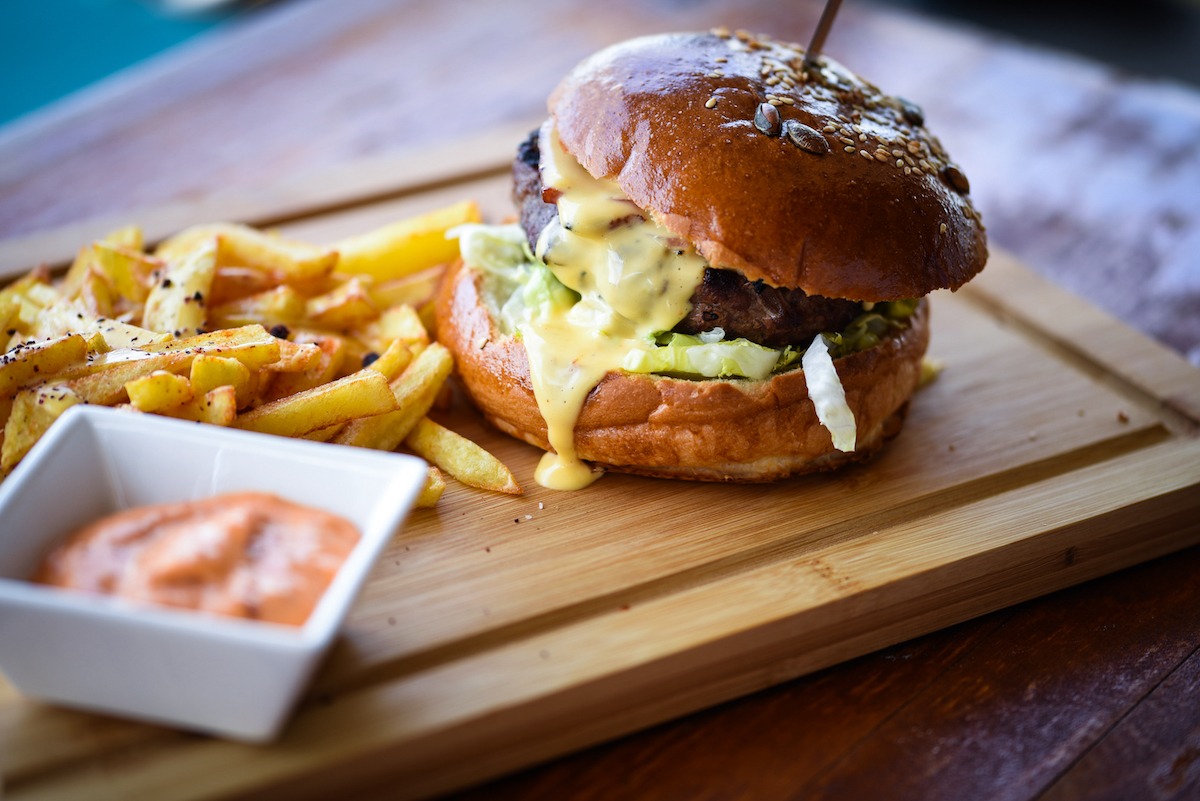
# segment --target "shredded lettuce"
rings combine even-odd
[[[815,407],[819,422],[830,432],[834,447],[840,451],[851,452],[856,448],[856,422],[852,411],[846,401],[845,394],[824,336],[819,333],[801,358],[809,396]]]
[[[706,341],[704,333],[699,336],[672,333],[652,348],[631,350],[625,357],[623,368],[631,372],[707,377],[744,377],[754,379],[765,379],[777,368],[783,352],[762,346],[745,339],[726,341]]]
[[[525,322],[548,315],[551,308],[571,308],[579,299],[579,295],[558,281],[548,267],[533,255],[522,227],[516,224],[506,225],[464,224],[451,229],[447,235],[459,236],[461,255],[466,262],[483,271],[490,285],[490,290],[485,296],[489,299],[497,299],[501,304],[494,315],[500,321],[502,330],[508,334],[518,334]]]

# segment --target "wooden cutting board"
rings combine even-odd
[[[490,430],[462,403],[446,419],[507,461],[527,489],[522,497],[504,497],[452,486],[437,509],[416,512],[379,564],[332,655],[280,740],[271,746],[248,746],[36,704],[0,682],[0,764],[9,798],[174,799],[225,797],[419,797],[471,783],[731,698],[935,629],[1200,542],[1200,369],[1035,275],[1006,254],[996,252],[983,275],[958,293],[934,295],[932,355],[945,369],[915,400],[904,432],[873,462],[830,476],[805,477],[767,486],[702,485],[611,475],[581,493],[554,493],[531,480],[539,452]],[[363,168],[300,194],[276,192],[148,214],[151,234],[220,216],[278,224],[300,237],[324,240],[466,197],[477,198],[493,221],[508,215],[507,139],[502,150],[432,172],[428,161]],[[0,267],[63,259],[109,221],[99,221],[0,245]]]

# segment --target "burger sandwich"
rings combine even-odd
[[[969,197],[968,180],[926,128],[919,106],[878,90],[825,55],[806,62],[804,48],[742,33],[716,32],[650,36],[615,45],[587,59],[566,76],[549,98],[549,119],[520,146],[512,169],[519,223],[460,229],[462,259],[448,274],[438,298],[438,336],[453,352],[465,392],[496,427],[548,451],[535,476],[542,485],[566,489],[584,486],[605,470],[704,481],[761,482],[839,466],[868,457],[898,432],[918,382],[929,335],[928,292],[957,288],[983,269],[987,256],[985,231]]]

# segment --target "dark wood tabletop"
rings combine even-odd
[[[957,799],[1200,798],[1200,549],[1191,549],[944,630],[457,794],[458,799],[797,799],[832,798]],[[235,211],[244,197],[346,165],[461,142],[463,150],[538,118],[558,77],[591,51],[636,34],[724,25],[806,42],[821,9],[818,2],[628,0],[478,3],[307,0],[266,5],[203,39],[0,130],[0,239],[37,241],[39,235],[99,219],[139,219],[147,211],[219,198]],[[1200,365],[1200,91],[1179,84],[1145,80],[1049,50],[904,12],[851,1],[844,6],[825,50],[887,91],[919,101],[932,128],[966,171],[992,244]]]

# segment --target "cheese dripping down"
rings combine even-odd
[[[558,216],[541,232],[535,251],[561,283],[578,293],[581,299],[571,307],[529,321],[521,328],[535,397],[546,424],[551,450],[541,460],[534,476],[539,485],[566,491],[585,487],[600,475],[578,458],[575,446],[575,427],[587,396],[609,371],[619,369],[630,351],[653,349],[655,335],[672,329],[690,311],[690,299],[703,277],[706,262],[687,244],[653,222],[648,215],[627,199],[614,181],[593,178],[580,164],[563,150],[550,122],[540,132],[542,184],[557,193]]]

